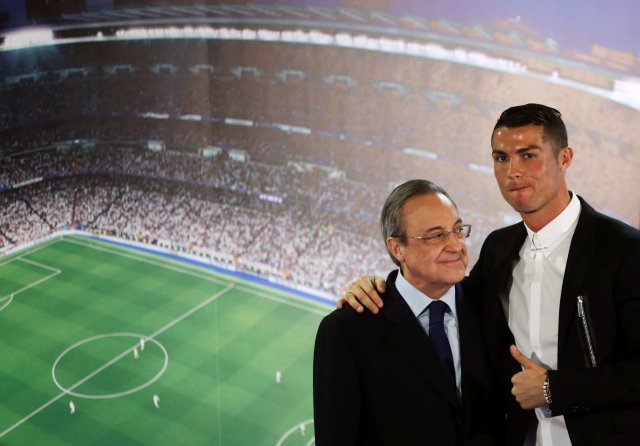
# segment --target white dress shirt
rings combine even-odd
[[[516,344],[522,353],[547,369],[558,369],[558,331],[560,298],[564,274],[571,241],[577,225],[581,207],[577,195],[573,194],[569,205],[553,220],[536,233],[531,230],[525,225],[528,235],[519,253],[520,258],[513,271],[513,280],[509,296],[508,324],[515,338]],[[546,406],[535,410],[539,425],[535,434],[535,444],[539,446],[570,446],[571,444],[563,415],[551,417]],[[524,444],[533,444],[533,439],[531,435]]]
[[[416,318],[424,311],[431,302],[438,300],[444,302],[448,305],[450,310],[445,313],[443,322],[445,333],[449,341],[452,353],[455,372],[456,384],[459,398],[461,395],[461,366],[458,325],[455,294],[455,288],[453,285],[440,299],[433,299],[416,288],[407,281],[399,270],[396,281],[396,287],[401,296],[407,303]],[[429,334],[429,311],[421,316],[419,321],[427,334]]]

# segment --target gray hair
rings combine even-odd
[[[431,181],[419,179],[414,179],[406,182],[396,187],[387,198],[383,206],[380,218],[380,224],[383,240],[388,253],[395,264],[400,267],[400,264],[389,249],[386,242],[388,237],[400,237],[402,245],[406,243],[405,225],[402,216],[403,207],[407,200],[413,197],[424,195],[437,194],[441,194],[445,196],[457,207],[455,203],[444,189]]]

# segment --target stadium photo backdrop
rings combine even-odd
[[[392,268],[377,228],[381,206],[393,187],[411,178],[426,178],[440,184],[454,196],[464,221],[474,226],[468,245],[472,265],[488,232],[520,219],[503,200],[494,181],[489,135],[502,109],[535,101],[561,110],[575,155],[568,177],[569,186],[599,210],[638,227],[640,223],[640,148],[640,66],[637,25],[628,20],[640,11],[611,11],[603,17],[600,4],[486,1],[481,9],[473,2],[335,1],[244,2],[79,0],[74,2],[15,1],[0,5],[0,395],[0,445],[132,444],[313,445],[311,367],[315,329],[351,280],[363,273],[385,274]],[[565,24],[560,18],[579,9],[580,19]]]

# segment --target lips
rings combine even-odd
[[[507,189],[509,192],[519,192],[524,190],[530,187],[529,185],[509,185],[508,184]]]
[[[464,264],[463,259],[461,258],[454,258],[456,259],[444,260],[440,261],[439,263],[447,265],[455,265],[456,263],[460,263]]]

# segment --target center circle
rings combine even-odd
[[[60,390],[67,394],[81,398],[94,399],[101,399],[116,398],[134,393],[150,385],[161,377],[168,365],[168,353],[164,346],[156,340],[140,334],[132,333],[109,333],[91,337],[77,342],[65,349],[56,359],[53,364],[51,372],[54,383]],[[142,384],[120,392],[107,394],[94,394],[75,392],[74,389],[85,383],[101,372],[130,354],[135,349],[139,347],[135,344],[139,343],[140,339],[144,339],[144,341],[155,345],[162,351],[164,358],[161,369],[150,379]],[[66,387],[61,384],[56,376],[56,369],[63,358],[71,351],[81,346],[101,339],[124,337],[136,338],[136,342],[128,349],[119,354],[79,380],[70,387]]]
[[[276,446],[282,446],[288,438],[292,436],[293,433],[303,428],[307,429],[306,426],[314,424],[314,419],[310,418],[300,423],[295,425],[284,433],[279,439],[276,444]],[[312,443],[312,440],[307,443],[308,445],[315,444],[315,438]]]

